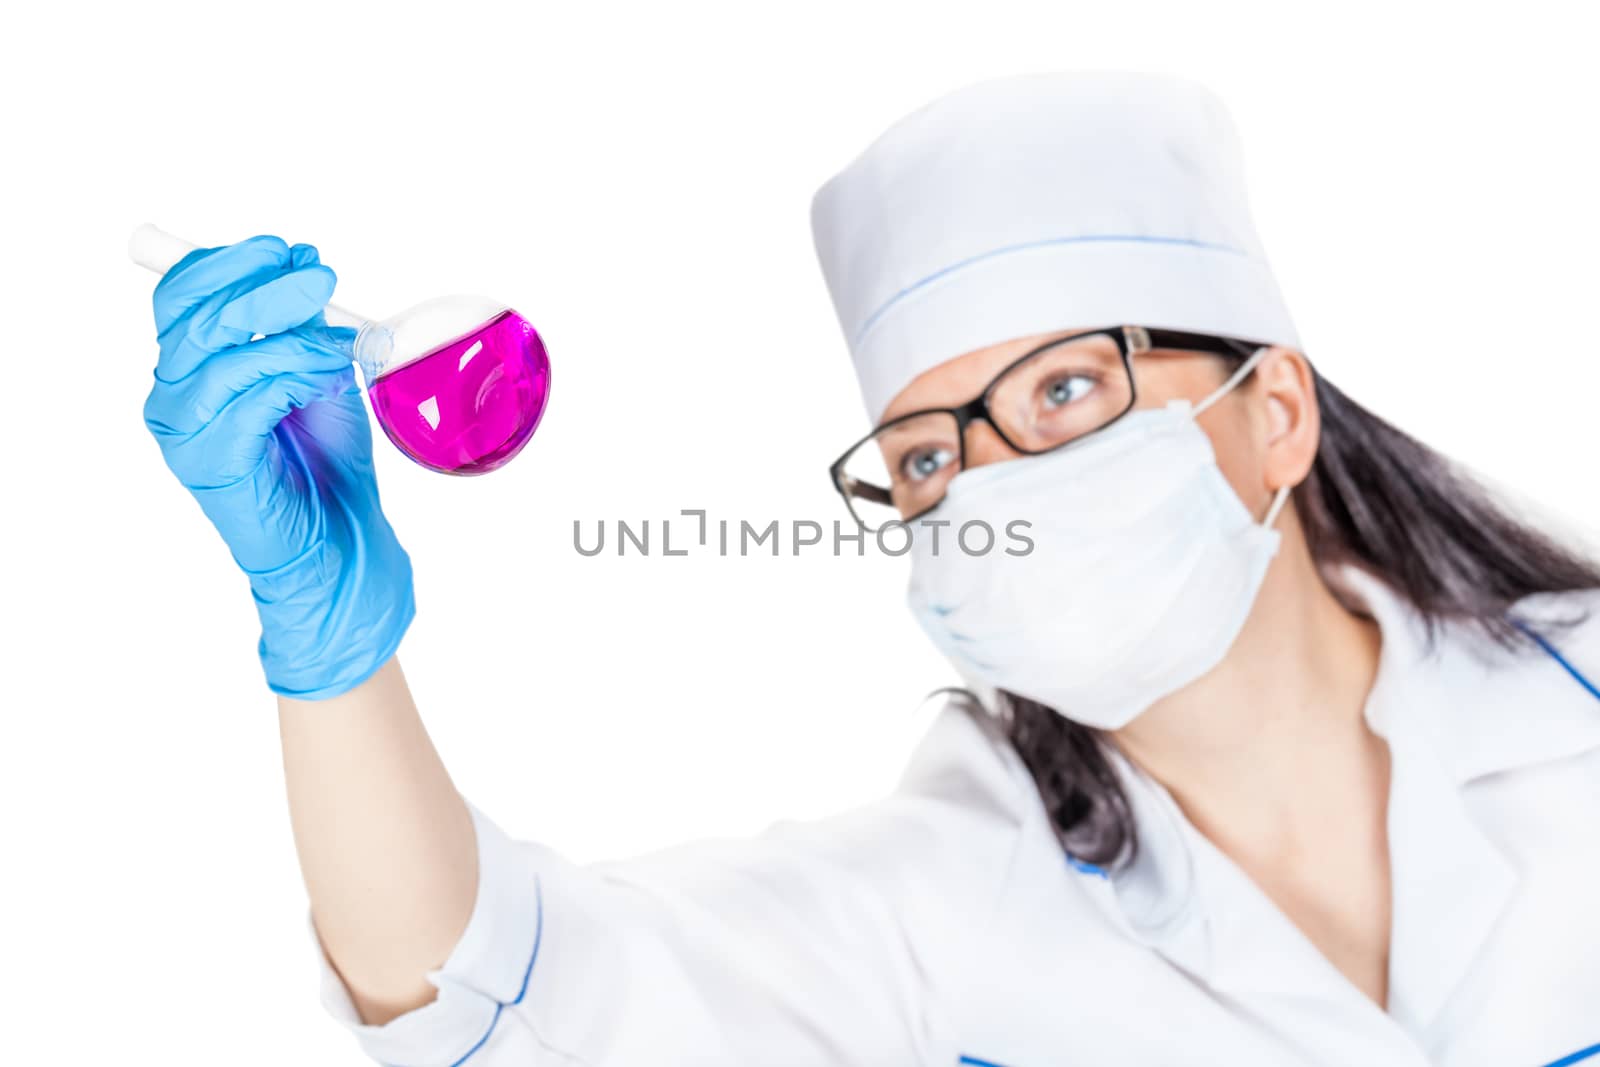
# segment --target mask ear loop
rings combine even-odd
[[[1277,518],[1288,499],[1290,494],[1290,486],[1283,486],[1277,491],[1261,524],[1264,529],[1272,528]]]
[[[1197,416],[1224,396],[1249,374],[1269,350],[1268,346],[1262,346],[1243,362],[1225,382],[1193,408],[1192,415]]]
[[[1253,371],[1255,367],[1269,350],[1269,346],[1263,346],[1256,349],[1235,371],[1225,382],[1195,406],[1191,414],[1196,417],[1223,397]],[[1289,498],[1290,487],[1284,486],[1277,491],[1261,524],[1263,528],[1271,528]]]

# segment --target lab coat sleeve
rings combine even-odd
[[[945,979],[969,958],[968,936],[982,929],[1011,866],[1016,843],[1016,783],[996,764],[985,769],[912,770],[899,792],[881,801],[825,820],[777,822],[755,837],[698,841],[623,860],[577,865],[546,845],[512,840],[474,808],[481,874],[474,911],[450,958],[428,978],[439,990],[437,999],[382,1026],[362,1025],[339,978],[321,951],[324,1007],[355,1034],[369,1057],[391,1067],[614,1067],[667,1064],[677,1067],[873,1067],[955,1063],[959,1055],[945,1002]],[[921,747],[922,764],[973,741],[948,717]]]

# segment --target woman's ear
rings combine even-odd
[[[1256,394],[1264,410],[1262,447],[1264,456],[1263,473],[1267,490],[1275,491],[1285,486],[1294,487],[1307,476],[1315,460],[1320,431],[1314,372],[1305,356],[1297,350],[1273,345],[1255,368]]]

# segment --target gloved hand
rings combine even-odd
[[[160,352],[143,415],[169,467],[196,498],[250,581],[262,628],[258,650],[270,689],[282,695],[320,700],[355,688],[394,654],[415,613],[411,563],[381,509],[372,458],[372,435],[351,359],[355,330],[327,326],[322,312],[336,284],[311,244],[288,245],[276,236],[257,236],[229,246],[195,250],[170,269],[155,287],[153,302]]]

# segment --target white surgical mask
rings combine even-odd
[[[1198,678],[1220,662],[1244,625],[1281,536],[1271,527],[1289,492],[1281,489],[1258,525],[1219,470],[1208,438],[1194,418],[1252,370],[1261,350],[1198,407],[1178,400],[1161,409],[1135,410],[1105,429],[1058,450],[963,470],[950,480],[944,500],[922,520],[946,520],[937,549],[921,524],[913,523],[910,605],[925,630],[971,685],[1004,689],[1043,704],[1079,723],[1101,729],[1118,729],[1159,699]],[[956,547],[956,533],[968,522],[984,522],[997,533],[993,550],[971,556]],[[1009,523],[1027,521],[1012,529],[1032,542],[1032,550],[1019,555],[1019,538],[1005,535]]]

